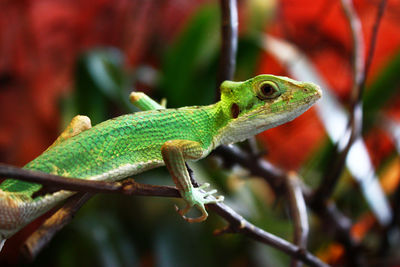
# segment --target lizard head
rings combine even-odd
[[[228,122],[225,126],[221,128],[218,137],[220,143],[226,144],[241,141],[261,132],[287,122],[300,115],[313,105],[322,95],[321,89],[317,85],[307,82],[301,82],[285,77],[270,75],[260,75],[243,82],[238,82],[226,81],[221,84],[221,97],[220,106],[224,115]]]

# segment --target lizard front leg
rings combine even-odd
[[[223,201],[223,196],[208,198],[206,198],[217,191],[213,190],[206,192],[203,189],[209,186],[209,184],[205,184],[197,188],[193,187],[185,164],[185,160],[188,159],[196,160],[202,158],[203,150],[201,146],[198,142],[186,140],[172,140],[164,143],[161,149],[162,156],[166,166],[170,173],[182,197],[186,202],[186,207],[182,210],[178,210],[179,214],[188,222],[200,222],[205,220],[209,216],[204,205]],[[188,218],[184,215],[195,205],[203,214],[197,218]]]
[[[164,162],[168,169],[182,197],[187,203],[186,207],[182,210],[177,209],[180,215],[188,222],[200,222],[205,220],[208,216],[207,212],[204,206],[205,204],[223,201],[223,197],[221,196],[215,199],[205,199],[216,192],[216,190],[212,190],[208,192],[202,190],[210,185],[207,183],[197,188],[194,188],[191,182],[190,177],[185,164],[185,159],[191,159],[195,160],[201,158],[203,153],[202,147],[198,142],[186,140],[172,140],[167,142],[163,145],[161,150]],[[165,106],[159,104],[148,96],[140,92],[131,92],[130,99],[131,103],[143,111],[145,110],[164,109]],[[188,218],[184,215],[195,205],[203,214],[197,218]]]

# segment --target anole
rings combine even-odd
[[[92,127],[89,118],[84,116],[76,116],[67,128],[47,150],[23,167],[32,170],[37,170],[57,175],[82,179],[112,181],[120,180],[165,164],[186,204],[185,208],[178,213],[188,222],[200,222],[205,220],[208,215],[204,205],[221,201],[223,197],[211,197],[217,190],[204,191],[208,184],[195,188],[191,183],[185,162],[198,160],[207,156],[213,149],[222,144],[229,144],[241,141],[266,130],[289,121],[300,115],[316,102],[322,94],[318,86],[312,83],[300,82],[284,77],[269,75],[260,75],[243,82],[224,81],[221,85],[221,101],[207,106],[193,106],[167,110],[143,93],[131,93],[131,102],[146,111],[125,115],[108,120]],[[4,241],[30,222],[73,194],[73,192],[63,190],[37,197],[31,196],[40,189],[41,185],[7,178],[0,186],[0,250]],[[203,215],[196,218],[188,218],[184,216],[193,207],[197,207]]]

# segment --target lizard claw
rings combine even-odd
[[[211,204],[220,202],[224,200],[224,196],[213,197],[212,195],[218,191],[216,189],[207,192],[201,189],[209,187],[209,183],[206,183],[201,186],[196,188],[193,188],[189,195],[187,193],[184,199],[187,203],[184,209],[180,210],[175,204],[176,211],[181,215],[183,219],[191,223],[194,222],[201,222],[207,219],[208,214],[205,208],[205,204]],[[202,215],[196,218],[190,218],[185,216],[190,209],[195,206],[201,211]]]
[[[188,222],[191,223],[197,222],[201,222],[207,219],[208,215],[208,214],[204,206],[205,205],[198,205],[197,204],[198,210],[199,208],[202,213],[202,215],[196,218],[189,218],[185,216],[181,216]]]
[[[200,205],[196,204],[196,205],[200,210],[202,213],[202,215],[196,218],[194,218],[186,217],[185,214],[194,206],[186,205],[187,206],[183,209],[179,209],[176,204],[175,206],[175,210],[181,215],[184,220],[190,223],[199,222],[201,222],[207,219],[208,215],[208,214],[204,206],[205,205]]]

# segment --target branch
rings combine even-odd
[[[39,183],[46,186],[46,189],[52,192],[60,190],[67,190],[81,192],[73,196],[66,201],[63,206],[59,209],[49,218],[26,240],[21,248],[21,253],[25,260],[29,262],[33,261],[43,248],[49,243],[53,236],[71,221],[76,213],[81,207],[85,203],[92,197],[94,193],[119,193],[128,195],[145,196],[174,197],[181,197],[178,191],[175,187],[140,184],[136,182],[132,179],[128,179],[122,182],[113,182],[95,181],[64,177],[49,174],[42,172],[22,169],[8,165],[0,164],[0,175],[9,178],[13,178],[29,182]]]
[[[378,7],[376,16],[372,30],[372,32],[370,42],[370,46],[367,55],[364,71],[364,79],[361,81],[360,86],[363,93],[365,85],[366,78],[368,75],[372,61],[375,51],[375,50],[379,28],[387,2],[387,0],[381,0]],[[361,93],[359,96],[360,100],[362,96],[362,94]]]
[[[352,104],[354,104],[358,101],[360,101],[363,89],[361,86],[365,78],[365,57],[364,59],[365,49],[363,36],[362,29],[362,25],[360,20],[355,10],[353,5],[352,0],[341,0],[342,7],[345,14],[350,27],[353,44],[353,56],[352,60],[353,74],[353,86],[352,93],[353,95]]]
[[[364,65],[364,47],[362,37],[361,24],[357,15],[350,1],[351,0],[342,0],[342,5],[349,23],[351,29],[354,47],[353,67],[354,75],[352,94],[351,110],[349,124],[344,135],[336,146],[336,151],[333,164],[325,173],[323,182],[316,190],[311,201],[315,207],[327,202],[334,190],[344,168],[347,156],[354,141],[361,137],[363,115],[362,108],[362,97],[365,86],[366,79],[373,56],[377,39],[377,35],[380,23],[386,4],[386,0],[381,0],[377,13],[376,19],[374,24],[370,42],[370,47],[367,56],[367,61]],[[348,232],[348,235],[343,233],[339,237],[343,241],[346,248],[346,252],[353,264],[362,265],[362,260],[359,254],[360,251],[359,246],[350,235],[350,230],[347,226],[344,232]]]
[[[240,233],[265,244],[272,246],[297,259],[298,259],[311,266],[329,266],[307,251],[302,248],[292,244],[285,240],[267,232],[257,227],[246,220],[226,205],[222,203],[215,204],[209,204],[208,207],[214,211],[224,219],[229,222],[229,226],[223,230],[219,230],[214,233],[218,235],[224,233]]]
[[[57,233],[64,227],[71,222],[75,214],[94,194],[88,193],[79,193],[69,198],[67,202],[50,217],[31,235],[25,240],[20,250],[22,256],[26,262],[32,262],[43,249],[51,240],[54,236]]]
[[[353,83],[351,109],[350,119],[348,127],[344,135],[338,143],[336,153],[335,160],[331,168],[327,170],[324,181],[316,191],[314,197],[314,201],[317,202],[325,201],[330,198],[335,187],[344,168],[347,156],[350,149],[355,140],[361,136],[363,115],[362,108],[362,97],[365,86],[366,79],[372,60],[376,44],[378,31],[381,20],[386,4],[387,0],[382,0],[377,11],[376,19],[373,27],[368,54],[365,64],[364,62],[364,43],[362,35],[361,23],[350,0],[342,0],[341,2],[350,26],[353,41],[354,51],[353,61],[352,61],[354,76]]]
[[[350,115],[349,123],[344,134],[336,145],[335,154],[331,157],[334,159],[331,167],[327,169],[324,175],[323,183],[317,188],[312,199],[316,203],[325,202],[330,198],[343,171],[345,166],[345,162],[349,151],[355,140],[361,137],[361,133],[363,116],[362,107],[362,96],[368,68],[365,67],[364,53],[365,54],[364,42],[362,34],[362,27],[361,22],[352,4],[351,0],[341,0],[342,7],[346,16],[351,32],[353,43],[353,56],[352,60],[353,72],[353,82]],[[371,40],[371,48],[375,47],[372,44],[376,42],[376,38]],[[372,54],[370,51],[369,61]]]
[[[217,87],[215,99],[218,101],[220,97],[220,93],[219,88],[221,83],[226,80],[232,80],[235,71],[236,65],[236,58],[238,39],[238,19],[237,4],[236,0],[220,0],[221,11],[222,21],[221,29],[222,41],[221,54],[217,78]]]
[[[21,175],[24,181],[30,181],[41,182],[54,187],[56,184],[59,189],[69,190],[73,189],[82,192],[89,189],[91,193],[80,193],[75,195],[61,208],[41,225],[38,230],[31,235],[25,242],[21,250],[22,255],[29,261],[33,260],[37,255],[56,233],[72,220],[73,216],[86,201],[92,197],[93,193],[120,193],[132,195],[170,197],[180,197],[179,191],[175,188],[164,186],[156,186],[139,184],[133,181],[118,183],[120,182],[103,182],[61,177],[40,172],[21,169],[0,163],[0,175],[5,175],[9,177],[16,178]],[[276,236],[266,232],[250,223],[226,205],[222,204],[209,204],[208,207],[215,211],[223,218],[228,221],[234,232],[242,233],[249,237],[279,249],[295,258],[303,261],[311,266],[327,266],[309,252]],[[195,185],[199,184],[191,177]]]
[[[294,244],[305,251],[307,247],[307,243],[309,228],[308,219],[305,201],[303,195],[301,188],[300,180],[295,172],[290,172],[287,177],[285,187],[286,185],[287,195],[289,200],[291,217],[293,219],[295,231],[294,232]],[[302,264],[295,259],[292,259],[291,266],[294,267],[301,267]]]
[[[122,182],[111,182],[87,180],[75,178],[71,178],[53,175],[39,171],[27,170],[4,164],[0,164],[0,176],[8,178],[12,178],[29,182],[38,183],[47,186],[46,189],[50,189],[51,192],[62,190],[66,190],[78,192],[91,193],[120,193],[129,195],[146,196],[153,196],[176,197],[180,196],[173,187],[141,184],[136,182],[132,179],[128,179]]]
[[[328,266],[312,254],[305,249],[305,247],[295,245],[283,239],[265,231],[252,224],[245,219],[228,206],[223,203],[207,204],[206,206],[215,212],[228,222],[228,226],[223,229],[214,231],[215,236],[227,233],[241,233],[253,239],[276,248],[293,257],[293,259],[300,260],[312,266]],[[192,183],[196,187],[200,186],[194,177],[193,171],[187,166]],[[308,224],[306,223],[308,230]]]
[[[289,174],[283,170],[262,159],[258,158],[254,159],[246,152],[240,149],[236,146],[221,146],[214,150],[213,154],[222,158],[225,163],[238,164],[248,170],[249,170],[252,175],[261,177],[268,183],[277,194],[285,192],[285,184],[282,182],[288,179]],[[306,203],[315,214],[325,222],[326,227],[333,229],[336,239],[344,245],[347,251],[354,252],[354,257],[357,258],[360,249],[358,244],[351,235],[351,220],[349,219],[340,212],[333,203],[327,202],[313,202],[311,191],[307,186],[303,185],[302,190]]]

